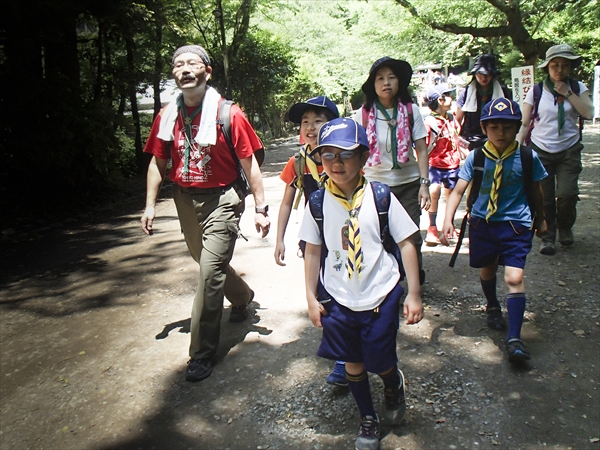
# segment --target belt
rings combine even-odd
[[[178,185],[178,189],[183,193],[198,195],[204,195],[221,194],[225,192],[234,185],[232,184],[225,186],[221,187],[207,188],[183,187]]]

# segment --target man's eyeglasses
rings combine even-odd
[[[324,152],[320,153],[321,158],[322,160],[331,161],[335,160],[338,155],[340,157],[340,159],[345,160],[353,158],[357,153],[353,151],[349,150],[345,150],[338,153],[330,152]]]
[[[181,71],[186,65],[191,69],[194,70],[199,69],[205,66],[205,64],[200,60],[190,60],[188,61],[179,61],[174,64],[173,69],[177,71]]]

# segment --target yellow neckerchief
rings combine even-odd
[[[299,203],[304,191],[304,182],[303,178],[305,173],[305,168],[308,168],[309,173],[318,184],[321,177],[319,173],[317,164],[312,155],[311,147],[307,144],[299,150],[299,157],[303,160],[298,169],[294,166],[296,178],[294,182],[294,185],[298,191],[293,205],[293,209],[298,209]]]
[[[327,179],[324,185],[325,189],[333,195],[347,210],[349,214],[349,218],[346,222],[348,226],[348,275],[351,280],[353,275],[356,271],[360,277],[360,269],[363,259],[363,254],[361,246],[360,229],[359,230],[358,216],[363,199],[367,182],[365,178],[361,175],[358,185],[354,192],[350,201],[346,197],[344,193],[339,188],[331,179]]]
[[[514,141],[500,156],[498,151],[492,143],[488,140],[484,145],[482,149],[485,156],[492,160],[496,163],[493,182],[491,187],[489,201],[487,210],[486,221],[497,211],[499,190],[501,185],[503,172],[503,161],[515,153],[518,148],[518,142]]]

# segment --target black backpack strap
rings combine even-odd
[[[485,160],[485,156],[481,147],[480,147],[473,150],[474,154],[474,170],[468,193],[466,209],[466,213],[463,218],[457,243],[449,264],[450,267],[454,267],[457,258],[464,238],[466,233],[469,214],[479,194],[483,177],[483,172]]]
[[[220,101],[218,118],[217,123],[221,129],[225,140],[232,153],[235,161],[240,161],[236,154],[231,135],[231,108],[233,101],[224,99]],[[254,154],[259,166],[262,166],[265,156],[264,148],[254,151]]]
[[[380,230],[380,238],[383,246],[386,251],[394,256],[399,265],[400,275],[400,280],[405,279],[405,273],[399,248],[390,233],[389,228],[389,209],[391,201],[391,192],[389,186],[385,184],[374,181],[370,182],[378,214]]]
[[[321,264],[320,262],[321,271],[324,272],[324,264],[328,251],[325,240],[324,235],[323,220],[324,222],[323,213],[323,205],[325,190],[324,188],[320,188],[311,194],[309,201],[309,206],[311,214],[316,223],[318,227],[320,236],[322,241],[321,252]]]

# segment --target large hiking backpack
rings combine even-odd
[[[238,183],[245,197],[246,196],[252,193],[249,182],[237,156],[231,137],[231,125],[230,112],[233,102],[229,100],[221,100],[219,106],[219,112],[217,120],[218,127],[220,127],[226,142],[232,154],[233,159],[236,163],[238,171]],[[259,166],[263,164],[265,156],[264,149],[259,149],[254,154]]]
[[[462,242],[466,232],[466,227],[471,210],[479,194],[483,177],[485,158],[486,158],[481,146],[473,150],[474,154],[474,167],[473,176],[469,188],[466,203],[466,213],[462,221],[458,241],[456,247],[449,264],[450,267],[454,267]],[[533,218],[535,218],[535,212],[533,170],[533,156],[531,147],[520,146],[520,154],[523,173],[524,186],[527,199],[531,212]]]
[[[400,280],[403,280],[405,275],[399,248],[389,231],[389,219],[388,215],[391,198],[391,193],[389,185],[373,181],[370,183],[378,213],[381,243],[386,251],[394,256],[398,263],[400,271]],[[323,243],[321,247],[321,270],[324,271],[324,262],[328,252],[324,238],[323,227],[324,218],[323,215],[323,201],[325,192],[325,188],[320,188],[311,195],[309,199],[309,205],[311,213],[319,229],[320,236]]]

